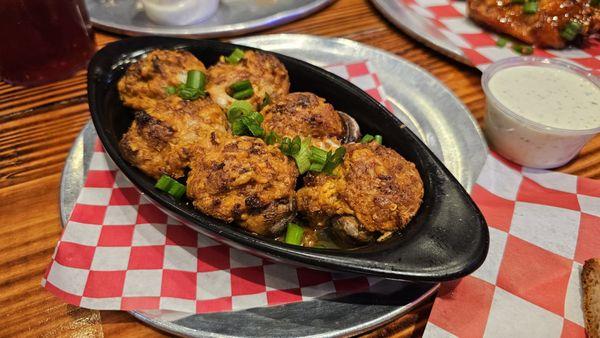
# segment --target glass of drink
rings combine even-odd
[[[85,67],[95,48],[93,32],[89,23],[89,19],[82,0],[6,0],[0,6],[0,78],[10,84],[31,86],[68,78],[81,68]]]

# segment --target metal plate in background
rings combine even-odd
[[[464,54],[462,50],[441,33],[437,27],[426,17],[422,16],[406,6],[403,1],[393,0],[371,0],[373,4],[387,19],[404,32],[416,40],[422,43],[428,47],[468,66],[472,66],[471,62]]]
[[[84,0],[92,23],[95,27],[115,33],[135,36],[142,35],[155,35],[188,37],[222,37],[239,35],[284,24],[316,12],[334,1],[332,0],[221,0],[217,12],[205,21],[186,26],[167,26],[154,23],[148,19],[139,0]]]
[[[289,35],[281,34],[234,39],[234,43],[259,47],[295,57],[320,66],[364,60],[370,60],[376,71],[393,106],[393,112],[431,148],[468,191],[481,170],[486,157],[487,148],[479,130],[469,112],[447,88],[424,70],[390,53],[352,41],[343,39],[328,39],[305,35]],[[267,308],[259,308],[235,312],[197,315],[168,311],[147,311],[131,312],[135,317],[148,324],[173,334],[200,337],[223,336],[243,336],[250,337],[266,335],[284,337],[333,337],[355,335],[381,325],[408,312],[436,291],[438,285],[418,284],[384,281],[378,288],[388,293],[363,293],[337,298],[316,300]],[[84,129],[76,141],[67,160],[63,173],[61,188],[61,219],[66,222],[85,179],[85,175],[93,149],[95,131],[90,123]]]

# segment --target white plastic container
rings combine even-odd
[[[219,4],[219,0],[142,0],[145,12],[149,19],[157,24],[173,26],[181,26],[193,24],[207,19],[217,11]]]
[[[488,67],[483,73],[482,84],[487,99],[487,112],[485,118],[485,133],[493,149],[511,161],[528,167],[548,169],[564,165],[577,155],[581,148],[596,134],[600,132],[600,80],[588,71],[569,63],[551,59],[535,57],[517,57],[503,60]]]

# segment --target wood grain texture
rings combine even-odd
[[[0,82],[0,237],[0,333],[1,337],[32,336],[52,337],[63,336],[91,337],[108,336],[160,337],[166,334],[142,324],[126,313],[114,311],[92,311],[66,305],[41,288],[40,282],[61,232],[58,201],[60,173],[72,142],[89,118],[86,95],[85,72],[81,71],[69,79],[40,87],[26,88],[13,86]],[[310,17],[263,32],[268,33],[301,33],[353,39],[394,53],[426,69],[451,89],[471,111],[478,121],[482,121],[485,103],[480,84],[480,72],[451,60],[420,45],[395,28],[379,15],[369,2],[364,0],[339,0],[328,8]],[[412,312],[365,336],[369,337],[416,337],[421,335],[432,304],[432,298]],[[559,170],[566,172],[600,179],[600,138],[597,137],[582,150],[577,159]],[[99,48],[122,37],[98,32],[96,38]]]

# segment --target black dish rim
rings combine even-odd
[[[469,231],[464,235],[469,236],[466,243],[437,243],[438,234],[427,234],[427,243],[417,234],[415,239],[421,239],[422,245],[416,249],[422,251],[433,250],[435,244],[436,255],[462,251],[461,257],[447,257],[443,263],[438,262],[435,257],[428,261],[428,255],[423,256],[422,270],[403,267],[402,256],[393,261],[366,259],[371,254],[368,249],[335,250],[299,247],[252,235],[195,211],[191,212],[165,194],[155,190],[142,173],[123,159],[116,143],[111,141],[111,135],[102,116],[103,112],[102,100],[109,89],[101,87],[116,85],[116,74],[127,62],[156,48],[177,49],[211,48],[230,51],[236,48],[259,50],[254,48],[211,40],[195,40],[150,36],[130,38],[108,44],[94,55],[88,66],[88,99],[93,123],[107,153],[118,167],[133,184],[163,210],[179,219],[196,230],[234,247],[243,249],[272,259],[329,270],[372,275],[387,278],[408,281],[436,282],[460,278],[476,270],[484,262],[489,246],[489,236],[487,226],[481,213],[463,188],[428,148],[386,108],[360,89],[344,79],[303,61],[276,53],[268,52],[277,56],[289,69],[290,65],[318,75],[341,91],[355,95],[366,107],[376,110],[386,125],[380,128],[393,129],[404,136],[423,158],[422,162],[427,165],[427,174],[440,182],[452,196],[447,198],[458,200],[450,202],[437,198],[440,204],[456,203],[464,212],[457,221],[455,216],[450,219]],[[387,249],[374,250],[374,257],[382,258],[376,254],[386,250],[397,255],[389,241],[373,244]],[[432,222],[444,229],[442,215],[438,215]],[[422,205],[417,217],[428,217]],[[413,244],[399,246],[399,251]],[[447,208],[440,213],[453,212]],[[408,256],[415,253],[407,252]]]

